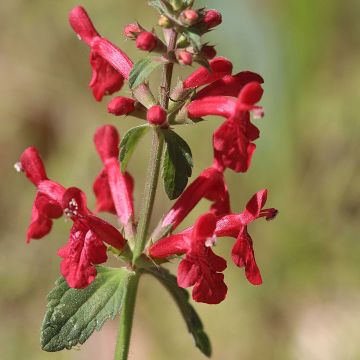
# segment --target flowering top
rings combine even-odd
[[[252,121],[263,117],[265,111],[259,104],[263,94],[263,78],[254,72],[244,71],[233,74],[233,63],[222,56],[218,56],[214,46],[203,41],[203,37],[222,22],[222,15],[215,9],[194,9],[194,0],[153,0],[149,3],[159,12],[158,24],[161,29],[147,29],[137,22],[124,26],[124,36],[134,44],[144,57],[134,63],[123,50],[99,34],[84,8],[79,5],[70,11],[69,22],[76,34],[90,49],[91,80],[89,85],[97,101],[122,89],[125,84],[129,88],[126,94],[117,94],[107,104],[107,111],[116,116],[133,116],[144,122],[140,125],[129,129],[121,139],[115,125],[103,125],[96,129],[93,140],[102,164],[93,184],[96,203],[94,211],[89,210],[84,192],[76,187],[65,187],[48,178],[42,161],[36,148],[30,147],[24,151],[15,167],[23,172],[37,188],[26,240],[44,238],[51,230],[53,220],[64,215],[72,221],[68,242],[59,249],[61,273],[70,288],[82,289],[91,284],[85,292],[76,292],[75,310],[81,297],[99,289],[102,285],[112,287],[112,291],[97,292],[97,299],[115,293],[116,301],[112,302],[108,298],[104,307],[81,328],[89,332],[110,317],[115,315],[125,300],[122,326],[128,326],[139,276],[144,273],[150,273],[159,279],[172,294],[180,306],[196,344],[208,356],[211,352],[208,339],[194,310],[188,302],[185,288],[191,287],[194,301],[212,304],[222,303],[228,291],[223,272],[227,266],[226,260],[215,253],[214,248],[220,237],[235,238],[230,257],[235,265],[245,270],[245,275],[250,284],[259,285],[263,281],[255,258],[253,242],[248,230],[251,223],[258,218],[273,219],[278,212],[272,208],[264,209],[268,190],[261,190],[253,195],[241,213],[233,213],[225,175],[226,168],[241,174],[249,169],[260,133]],[[220,116],[224,120],[213,133],[212,140],[213,161],[188,185],[193,166],[192,152],[189,145],[176,131],[179,125],[192,125],[195,132],[197,123],[210,115]],[[142,149],[143,154],[151,153],[141,210],[137,215],[134,203],[134,180],[126,169],[141,140],[148,132],[152,132],[152,147]],[[151,232],[150,226],[160,169],[165,191],[170,200],[176,200]],[[126,266],[114,272],[125,281],[116,282],[108,279],[103,267],[96,266],[107,261],[107,251],[114,253]],[[198,217],[194,225],[177,233],[179,226],[203,198],[211,203],[208,210]],[[182,67],[201,65],[171,87],[172,75],[175,64]],[[162,68],[161,84],[156,94],[150,86],[151,75]],[[52,341],[66,348],[76,343],[72,329],[69,335]],[[175,259],[180,260],[176,280],[162,265]],[[103,211],[116,216],[113,225],[99,217]],[[51,337],[56,332],[51,314],[44,323],[51,331]],[[125,360],[128,348],[127,344],[118,346]],[[77,341],[83,343],[88,335],[83,332]],[[88,309],[92,317],[100,303]]]

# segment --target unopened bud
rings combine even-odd
[[[167,116],[166,112],[161,106],[157,105],[156,105],[152,107],[147,111],[147,120],[150,124],[154,125],[158,125],[160,126],[165,124]]]
[[[138,24],[134,23],[130,23],[124,27],[124,33],[126,37],[130,39],[135,40],[136,38],[142,31],[141,27]]]
[[[183,11],[180,16],[180,19],[182,23],[188,25],[192,25],[196,23],[198,21],[199,17],[198,13],[194,10],[190,9],[187,9]]]
[[[109,103],[107,108],[109,113],[113,114],[117,116],[124,115],[126,115],[134,111],[135,111],[135,100],[133,99],[119,96],[114,98],[113,98]]]
[[[164,28],[169,28],[171,26],[171,22],[165,15],[161,15],[159,18],[158,23],[158,25]]]
[[[177,58],[180,64],[185,65],[191,65],[193,60],[192,54],[187,51],[183,50],[177,52]]]
[[[208,30],[209,29],[214,28],[222,23],[222,17],[221,13],[216,10],[210,9],[205,11],[203,21],[206,25]]]
[[[206,45],[205,45],[201,48],[201,52],[203,56],[209,60],[213,59],[216,55],[217,53],[214,46]]]
[[[146,51],[151,51],[156,47],[157,43],[157,38],[152,32],[148,32],[144,31],[139,34],[136,40],[136,47],[141,50]]]
[[[187,38],[183,35],[181,35],[178,40],[177,43],[177,48],[183,48],[189,46],[190,44]]]

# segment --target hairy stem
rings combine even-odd
[[[133,264],[134,264],[143,251],[147,241],[147,237],[148,229],[152,213],[158,182],[161,159],[163,151],[164,139],[159,128],[154,128],[153,131],[152,150],[148,168],[146,182],[144,192],[143,204],[139,220],[135,242],[135,246],[133,258]],[[160,104],[164,109],[168,109],[169,95],[173,70],[173,63],[168,63],[163,66],[162,83],[160,89]],[[177,33],[173,30],[169,37],[168,48],[168,52],[172,51],[176,44]]]
[[[117,342],[115,351],[114,360],[127,360],[128,358],[129,349],[131,334],[135,304],[138,285],[140,274],[138,273],[129,281],[124,301],[121,312],[119,329]]]

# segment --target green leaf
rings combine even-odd
[[[96,278],[86,289],[75,289],[69,288],[64,278],[60,278],[56,281],[54,289],[49,293],[48,298],[47,312],[43,321],[41,332],[41,348],[46,351],[51,352],[59,351],[65,349],[69,349],[78,344],[83,344],[95,330],[100,330],[102,326],[107,319],[113,319],[120,310],[126,293],[128,283],[130,278],[136,274],[123,268],[108,268],[97,266],[98,273]]]
[[[120,153],[119,157],[121,165],[121,171],[124,172],[126,171],[127,165],[134,151],[136,146],[141,138],[146,134],[150,127],[146,124],[147,125],[142,125],[131,129],[126,133],[122,140],[120,144]]]
[[[143,59],[142,59],[135,63],[130,73],[129,78],[129,85],[131,89],[135,88],[146,81],[152,72],[159,67],[159,66],[168,62],[169,61],[162,57],[148,57]]]
[[[167,270],[160,267],[158,268],[146,269],[145,272],[154,276],[162,283],[169,292],[175,301],[186,323],[188,330],[192,335],[196,345],[205,356],[210,357],[212,352],[211,345],[208,335],[205,333],[202,322],[192,305],[189,302],[189,295],[187,291],[178,287],[176,277]]]
[[[148,3],[148,4],[156,9],[161,13],[159,14],[166,14],[171,13],[173,12],[171,7],[170,4],[167,3],[161,0],[150,0]]]
[[[166,144],[163,165],[162,178],[163,176],[165,190],[170,200],[173,200],[180,196],[187,184],[188,180],[192,173],[192,168],[193,166],[191,150],[186,142],[177,134],[174,131],[166,129],[167,130],[162,130]]]
[[[201,34],[195,27],[191,27],[191,28],[184,29],[183,35],[184,33],[184,35],[195,49],[197,51],[195,52],[200,52],[202,46],[201,41]]]

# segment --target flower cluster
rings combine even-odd
[[[224,122],[214,131],[212,142],[214,154],[213,164],[201,172],[198,177],[180,191],[181,195],[160,222],[148,239],[148,245],[140,254],[149,264],[160,263],[181,256],[177,277],[179,287],[193,287],[192,295],[195,301],[213,304],[223,301],[227,292],[223,272],[227,265],[226,260],[215,254],[213,248],[220,236],[236,238],[231,254],[233,262],[239,267],[243,267],[250,283],[257,285],[262,283],[260,272],[255,260],[252,240],[248,231],[249,224],[258,218],[273,219],[277,212],[274,208],[264,208],[268,190],[260,190],[251,197],[243,212],[237,214],[231,211],[229,194],[224,177],[225,170],[230,169],[236,172],[246,172],[249,168],[256,146],[254,142],[259,136],[259,130],[251,121],[263,117],[263,108],[258,105],[263,93],[261,76],[248,70],[234,74],[232,63],[224,57],[216,57],[215,46],[200,43],[201,37],[222,22],[221,14],[217,10],[192,9],[193,1],[164,1],[158,2],[167,6],[160,8],[159,26],[163,29],[164,39],[136,23],[125,25],[124,32],[126,38],[133,40],[139,50],[152,53],[155,57],[136,64],[118,47],[98,33],[85,10],[79,6],[70,11],[69,20],[74,31],[90,48],[90,63],[92,70],[92,77],[89,85],[97,101],[120,90],[128,80],[132,97],[114,96],[107,105],[108,112],[116,116],[131,115],[146,121],[147,128],[152,129],[165,141],[176,125],[194,123],[209,115],[224,117]],[[47,178],[44,166],[37,150],[31,147],[24,151],[17,166],[37,188],[27,240],[40,239],[50,232],[53,220],[64,215],[70,218],[73,222],[68,243],[57,253],[62,258],[61,272],[70,287],[83,288],[90,284],[96,276],[96,265],[107,261],[107,250],[114,248],[125,254],[124,258],[133,269],[142,266],[133,255],[138,229],[133,202],[134,180],[128,173],[122,171],[119,155],[120,136],[114,126],[106,125],[99,128],[94,135],[94,142],[103,166],[93,185],[96,201],[94,213],[87,208],[85,194],[75,186],[67,188]],[[152,93],[144,74],[148,75],[148,69],[155,69],[157,64],[191,66],[194,62],[202,65],[167,93],[158,101]],[[203,197],[211,202],[210,210],[199,217],[193,226],[178,233],[173,232]],[[180,151],[176,142],[167,144],[168,160],[178,153],[192,165],[189,152],[184,155],[184,142],[181,138]],[[116,215],[121,230],[98,217],[98,213],[105,211]],[[141,132],[130,140],[135,145]],[[183,175],[184,169],[172,169]],[[124,138],[129,143],[128,133]]]

